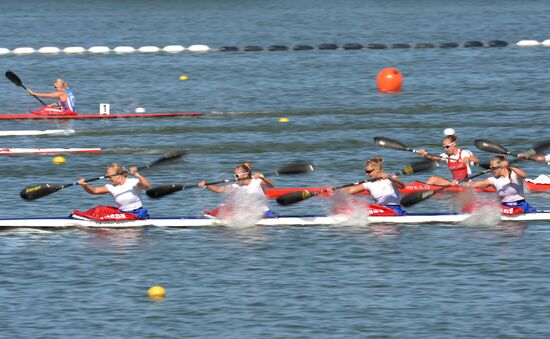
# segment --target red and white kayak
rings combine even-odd
[[[290,188],[274,188],[266,189],[265,193],[268,198],[274,199],[282,195],[294,192],[306,190],[310,192],[318,192],[327,189],[327,187],[292,187]],[[411,183],[406,184],[404,189],[399,190],[403,194],[409,194],[414,192],[432,190],[436,190],[442,187],[439,186],[431,185],[416,181]],[[550,183],[537,183],[532,180],[527,179],[525,182],[525,188],[531,191],[550,191]],[[445,192],[462,192],[466,190],[466,188],[460,187],[449,187],[442,190]],[[475,189],[479,192],[495,192],[494,187],[487,187],[485,188]],[[364,191],[358,194],[361,195],[369,195],[369,191]],[[323,193],[319,196],[328,197],[331,193]]]
[[[67,135],[74,134],[76,130],[70,129],[56,129],[54,130],[18,130],[4,131],[0,131],[0,136],[33,136],[54,135]]]
[[[67,153],[98,153],[103,150],[100,148],[0,148],[0,155],[15,155],[30,154],[45,155]]]
[[[12,120],[31,119],[54,120],[92,119],[107,119],[130,118],[150,118],[173,117],[179,117],[200,116],[204,114],[200,112],[182,112],[148,113],[131,113],[109,114],[82,114],[78,113],[72,114],[41,114],[30,112],[32,113],[18,114],[0,114],[0,120]]]

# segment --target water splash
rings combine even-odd
[[[229,227],[244,228],[253,226],[263,218],[265,206],[267,204],[265,196],[259,196],[256,194],[252,194],[240,189],[234,189],[225,194],[224,204],[217,217],[222,220],[224,224]]]
[[[459,211],[463,211],[469,213],[473,215],[462,223],[469,226],[498,226],[501,222],[501,214],[499,202],[493,197],[483,196],[474,192],[473,190],[469,190],[460,194],[456,197],[455,202]]]
[[[365,200],[353,196],[338,189],[330,198],[331,203],[330,214],[336,216],[336,215],[343,220],[337,224],[343,226],[366,226],[368,223],[368,206]]]

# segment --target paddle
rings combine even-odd
[[[6,77],[13,83],[17,86],[20,87],[21,87],[26,90],[25,91],[29,92],[27,88],[23,85],[22,81],[15,73],[11,71],[7,71],[5,74]],[[42,100],[38,97],[34,95],[31,95],[34,97],[41,103],[45,106],[47,106],[47,104]]]
[[[412,193],[402,198],[400,202],[402,206],[408,207],[430,198],[437,193],[447,188],[452,186],[450,185],[446,185],[434,190],[420,191]],[[489,168],[484,170],[481,172],[470,176],[462,180],[457,181],[461,183],[488,173],[493,170]]]
[[[38,199],[56,192],[64,188],[70,187],[78,185],[77,181],[72,183],[60,185],[58,184],[41,184],[27,187],[20,192],[20,196],[24,199],[30,201]],[[144,170],[150,168],[164,164],[178,159],[187,153],[185,151],[177,151],[168,153],[162,157],[152,162],[140,167],[138,167],[138,171]],[[86,182],[90,182],[95,181],[102,179],[109,178],[110,176],[105,175],[94,178],[86,179]]]
[[[498,144],[485,139],[476,139],[474,143],[475,143],[476,147],[481,150],[486,151],[492,153],[510,155],[519,158],[518,154],[510,152],[509,150],[502,146]],[[537,161],[529,157],[538,153],[542,153],[545,150],[550,147],[550,140],[541,143],[537,145],[530,150],[525,153],[526,158],[521,158],[519,159]]]
[[[374,137],[374,143],[379,147],[412,152],[414,153],[418,153],[418,150],[417,150],[398,141],[390,138],[382,137]],[[440,157],[442,156],[436,154],[426,153],[427,155],[441,159],[440,161],[446,161]],[[481,163],[477,166],[479,166],[485,169],[489,169],[489,163]]]
[[[191,188],[200,187],[196,184],[183,185],[177,184],[170,184],[151,188],[145,192],[150,198],[157,199],[161,198],[179,191]],[[275,171],[268,175],[272,174],[278,176],[283,175],[287,175],[300,174],[310,172],[314,170],[314,168],[312,164],[300,162],[284,166]],[[212,185],[231,182],[237,179],[222,179],[220,180],[211,182],[207,182],[206,185]],[[241,180],[246,180],[244,179],[238,179]]]
[[[339,189],[357,185],[371,181],[370,179],[340,186],[313,192],[306,190],[299,191],[286,194],[280,196],[276,199],[277,203],[284,206],[294,204],[301,201],[306,200],[313,197],[326,192]],[[429,160],[424,160],[422,161],[410,164],[401,170],[396,173],[399,175],[411,175],[415,173],[431,169],[440,165],[437,162]]]

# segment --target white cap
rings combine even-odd
[[[456,133],[454,129],[450,128],[446,128],[443,132],[444,136],[446,136],[455,135]]]

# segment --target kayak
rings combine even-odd
[[[18,114],[0,114],[0,119],[6,120],[29,119],[55,119],[59,120],[88,119],[106,119],[129,118],[148,118],[171,117],[177,117],[200,116],[204,114],[200,112],[180,112],[172,113],[168,112],[164,113],[132,113],[110,114],[41,114],[37,114],[30,112],[32,113]]]
[[[293,187],[291,188],[274,188],[266,189],[265,193],[268,198],[274,199],[282,195],[294,192],[306,190],[310,192],[318,192],[327,189],[327,187]],[[420,191],[435,190],[440,189],[441,186],[430,185],[416,181],[414,182],[405,184],[405,188],[399,191],[403,194],[408,194]],[[537,183],[532,180],[528,179],[525,182],[525,188],[531,191],[550,191],[550,183]],[[448,187],[443,190],[445,192],[462,192],[468,189],[461,187]],[[496,190],[492,187],[488,187],[484,188],[480,188],[474,189],[478,192],[485,192],[490,193]],[[369,191],[364,191],[358,194],[361,195],[370,195]],[[326,192],[319,195],[325,197],[329,197],[330,193]]]
[[[11,155],[32,154],[45,155],[49,154],[72,153],[98,153],[103,150],[100,148],[40,148],[36,149],[30,148],[0,148],[0,155]]]
[[[4,131],[0,131],[0,136],[32,136],[53,135],[65,135],[74,134],[76,130],[70,129],[56,129],[54,130],[20,130]]]
[[[0,219],[0,228],[15,227],[54,228],[82,227],[101,228],[106,228],[161,227],[201,227],[224,226],[224,222],[218,219],[190,216],[192,217],[172,217],[154,218],[143,220],[109,221],[99,221],[69,217],[31,218]],[[440,213],[416,214],[412,213],[404,216],[372,216],[368,218],[368,224],[414,224],[437,223],[457,223],[466,222],[479,216],[468,214],[456,214]],[[331,216],[325,215],[296,215],[294,216],[283,216],[275,218],[262,219],[255,224],[259,226],[327,226],[338,225],[349,221],[348,216],[338,215]],[[536,213],[521,214],[506,216],[501,216],[501,221],[550,221],[550,211],[541,211]]]

